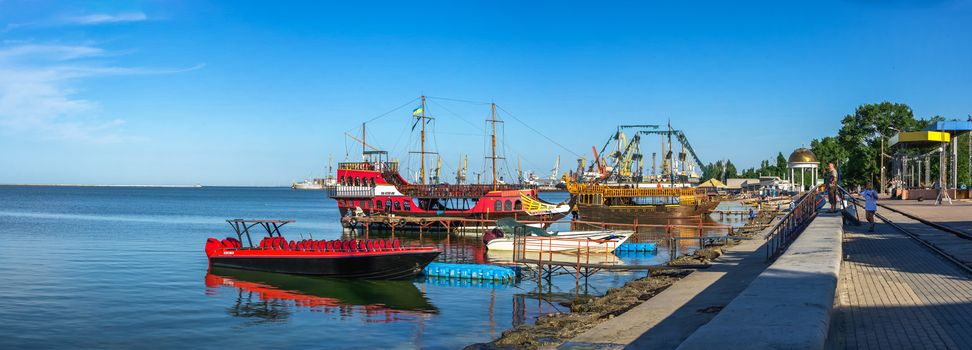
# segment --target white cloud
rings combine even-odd
[[[126,135],[121,128],[126,121],[116,118],[94,117],[98,109],[98,103],[77,96],[76,92],[71,88],[72,84],[82,79],[112,75],[153,74],[175,73],[201,68],[202,65],[176,70],[158,70],[97,65],[85,62],[79,59],[106,55],[105,50],[91,45],[52,45],[20,43],[0,48],[0,128],[12,131],[33,133],[46,138],[97,143],[109,143],[131,141],[140,138]]]
[[[131,22],[135,22],[144,21],[148,19],[145,13],[141,12],[125,12],[127,13],[111,14],[93,14],[80,16],[66,17],[64,22],[85,25],[92,25],[112,23]]]

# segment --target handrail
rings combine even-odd
[[[799,235],[803,230],[817,215],[818,193],[825,185],[814,186],[810,191],[804,193],[793,205],[790,212],[783,216],[780,220],[769,232],[765,237],[766,242],[766,260],[769,261],[773,260],[783,253],[786,249]]]

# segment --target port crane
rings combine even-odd
[[[670,128],[660,129],[660,125],[619,125],[613,135],[608,138],[600,152],[594,146],[592,149],[596,160],[589,171],[594,171],[595,164],[601,176],[620,181],[642,181],[644,177],[643,155],[640,147],[641,136],[662,136],[662,172],[656,180],[666,179],[671,182],[686,180],[694,175],[694,165],[702,170],[703,164],[692,147],[683,131]],[[672,137],[676,140],[682,148],[677,157],[675,157]],[[613,165],[607,167],[607,160],[598,157],[598,153],[602,156],[606,155]],[[655,152],[652,156],[652,174],[655,175]],[[615,150],[609,154],[605,153],[613,142]],[[625,133],[626,129],[632,135],[629,139]],[[685,164],[690,155],[693,162]]]
[[[468,155],[462,157],[460,163],[461,164],[457,170],[456,175],[456,184],[464,184],[467,178],[468,160]]]
[[[555,165],[553,169],[552,168],[552,173],[550,179],[552,181],[557,181],[559,177],[560,167],[560,158],[559,154],[556,158]]]

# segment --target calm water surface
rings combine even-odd
[[[0,186],[0,290],[4,298],[0,313],[0,349],[68,347],[73,348],[429,348],[453,349],[496,338],[502,331],[546,313],[568,310],[557,303],[584,293],[600,294],[644,273],[599,273],[577,289],[574,276],[559,276],[541,290],[532,279],[506,284],[422,278],[412,281],[345,281],[221,269],[210,271],[202,248],[207,237],[225,237],[232,232],[226,218],[285,218],[298,220],[284,228],[288,239],[313,236],[316,240],[342,238],[336,205],[320,191],[295,191],[285,188],[125,188]],[[426,234],[420,243],[437,245],[448,251],[441,258],[452,261],[495,261],[503,258],[485,254],[479,239]],[[664,256],[643,255],[623,258],[626,263],[653,263],[665,260]],[[551,202],[563,199],[564,194],[544,194]],[[415,234],[400,239],[419,240]]]

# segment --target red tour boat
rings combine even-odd
[[[211,266],[292,274],[342,278],[387,279],[405,279],[414,277],[442,252],[438,249],[430,247],[404,247],[396,240],[287,240],[280,234],[280,228],[294,220],[251,220],[235,219],[226,221],[234,228],[236,236],[220,240],[211,237],[206,241],[205,250]],[[254,245],[249,228],[260,225],[266,230],[267,235]]]

